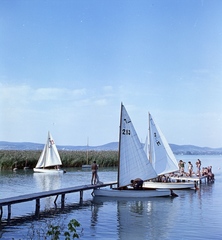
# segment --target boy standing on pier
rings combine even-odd
[[[97,166],[96,162],[95,160],[91,166],[92,174],[91,182],[92,186],[94,184],[96,184],[97,180],[97,176],[98,164]]]

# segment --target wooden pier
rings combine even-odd
[[[81,193],[80,194],[80,198],[79,202],[82,203],[83,199],[83,193],[84,191],[104,187],[110,186],[111,189],[113,187],[112,186],[117,184],[117,182],[108,182],[110,183],[105,183],[94,185],[85,185],[66,188],[60,189],[41,192],[33,193],[12,197],[1,199],[0,200],[0,223],[2,220],[3,210],[3,206],[7,206],[8,208],[8,212],[7,221],[10,222],[11,214],[11,205],[14,204],[31,201],[34,200],[36,201],[35,210],[35,216],[39,216],[40,210],[40,199],[52,196],[56,196],[54,203],[56,204],[57,199],[60,194],[61,196],[61,209],[63,209],[65,205],[65,194],[77,192]]]

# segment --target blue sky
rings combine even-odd
[[[44,143],[49,129],[58,145],[86,145],[88,140],[90,145],[101,145],[118,140],[120,106],[123,101],[141,141],[145,141],[148,124],[148,111],[150,112],[169,142],[180,145],[191,144],[199,146],[222,147],[222,23],[222,1],[218,0],[126,0],[60,0],[37,0],[29,1],[1,0],[0,6],[0,141],[31,142]]]

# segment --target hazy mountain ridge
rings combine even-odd
[[[182,145],[170,144],[170,146],[174,154],[198,155],[217,154],[222,154],[222,148],[199,147],[198,146],[190,145]],[[57,145],[58,150],[75,151],[117,151],[118,149],[118,142],[112,142],[99,146],[67,146]],[[26,142],[12,142],[0,141],[0,150],[21,150],[19,151],[26,150],[42,150],[45,144]]]
[[[28,142],[14,142],[0,141],[0,150],[43,150],[44,146],[44,144]],[[110,150],[114,151],[118,149],[118,142],[113,142],[99,146],[71,146],[67,145],[65,146],[56,144],[58,150],[77,151],[96,150],[100,151],[99,150],[103,151]]]

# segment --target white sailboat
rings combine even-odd
[[[57,148],[55,143],[50,133],[49,131],[46,143],[38,161],[36,166],[33,170],[34,172],[43,173],[62,173],[65,171],[60,168],[60,167],[62,164]]]
[[[151,179],[157,177],[157,174],[153,168],[146,155],[142,145],[139,139],[135,130],[132,122],[123,104],[121,104],[120,124],[119,137],[119,162],[118,171],[117,188],[107,189],[100,189],[98,188],[94,190],[94,196],[113,197],[147,197],[170,196],[172,192],[168,189],[154,190],[136,190],[129,186],[131,185],[131,179],[142,178],[140,179],[146,180]]]
[[[154,121],[153,118],[149,112],[149,139],[147,138],[144,149],[153,167],[158,175],[159,176],[160,176],[171,173],[176,172],[179,170],[177,161],[166,139],[158,126]],[[194,183],[190,182],[169,182],[151,181],[147,181],[143,183],[143,187],[146,188],[156,189],[159,188],[182,189],[189,188],[193,188],[195,187]]]

